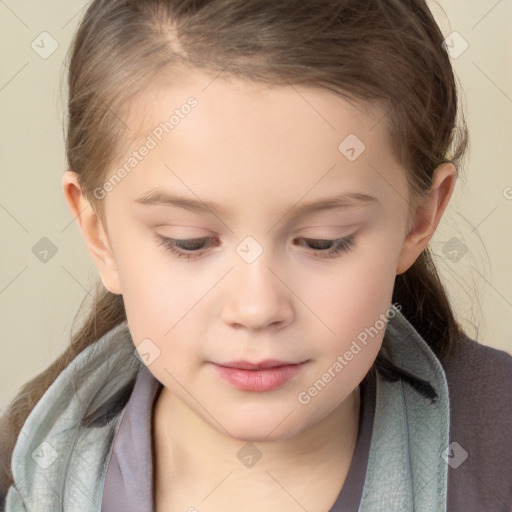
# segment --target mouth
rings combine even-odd
[[[245,361],[238,361],[219,364],[213,363],[218,375],[225,381],[235,388],[245,391],[262,392],[270,391],[279,388],[298,374],[307,362],[293,363],[283,361],[269,360],[256,363]]]
[[[284,366],[288,366],[300,364],[303,362],[293,362],[274,360],[269,359],[256,363],[245,361],[236,361],[224,363],[215,363],[222,367],[232,368],[246,370],[260,370],[279,367]]]

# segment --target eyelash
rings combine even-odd
[[[318,258],[334,258],[345,252],[352,250],[354,246],[353,235],[347,237],[338,239],[322,239],[302,238],[303,240],[315,243],[320,243],[320,245],[324,243],[334,243],[335,247],[326,252],[325,249],[312,249],[320,252],[317,254],[328,254],[326,255],[314,255]],[[165,237],[157,234],[158,245],[163,245],[165,249],[169,251],[177,257],[188,260],[195,259],[201,255],[198,251],[188,252],[182,252],[176,249],[179,243],[203,242],[204,241],[213,240],[213,238],[209,237],[182,240]]]

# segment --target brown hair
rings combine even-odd
[[[406,170],[413,198],[428,192],[434,168],[449,160],[458,166],[467,146],[467,128],[462,115],[457,126],[458,100],[455,80],[449,57],[443,45],[443,36],[424,0],[141,0],[94,0],[85,13],[70,49],[68,71],[68,110],[66,152],[69,168],[78,174],[82,191],[103,221],[102,201],[94,197],[94,190],[101,185],[134,136],[121,117],[133,99],[163,74],[190,67],[262,83],[307,85],[332,89],[350,100],[373,103],[383,107],[385,114],[382,119],[389,132],[393,151]],[[122,297],[111,293],[101,285],[93,309],[64,352],[50,367],[22,387],[2,418],[2,459],[6,465],[0,478],[0,491],[12,483],[10,462],[15,441],[29,413],[55,379],[78,354],[126,318]],[[462,333],[427,248],[407,272],[396,277],[392,301],[401,305],[403,313],[442,361],[452,354]],[[374,378],[376,369],[390,379],[398,379],[396,369],[379,355],[365,380]],[[411,380],[411,384],[428,393],[422,385]]]

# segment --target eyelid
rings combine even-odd
[[[341,254],[349,251],[353,249],[355,244],[354,240],[356,233],[335,239],[331,238],[298,237],[298,239],[313,242],[325,242],[332,243],[334,247],[321,249],[307,248],[311,254],[318,259],[333,259],[337,257]],[[215,237],[200,237],[184,239],[175,239],[156,234],[158,241],[158,245],[164,245],[165,249],[170,252],[178,258],[189,260],[190,259],[194,260],[203,256],[207,249],[185,249],[177,247],[177,243],[189,243],[213,240]]]

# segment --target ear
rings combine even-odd
[[[83,194],[78,178],[78,173],[69,170],[64,173],[62,180],[62,186],[64,195],[69,208],[73,216],[77,220],[88,249],[98,269],[104,286],[112,293],[117,294],[121,294],[121,287],[117,268],[110,245],[106,231],[103,226],[99,217],[94,210],[90,203]]]
[[[401,274],[410,268],[426,247],[433,235],[449,202],[455,186],[457,175],[456,167],[451,163],[443,163],[434,170],[431,186],[427,196],[423,198],[415,209],[413,213],[410,230],[405,240],[397,263],[396,274]]]

